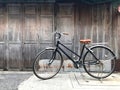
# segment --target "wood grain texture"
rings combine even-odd
[[[68,33],[70,35],[64,35],[61,39],[63,43],[71,49],[79,54],[80,54],[80,51],[82,44],[79,43],[80,39],[91,39],[93,44],[99,43],[106,44],[111,47],[119,59],[120,55],[120,51],[119,47],[120,45],[119,40],[120,34],[119,36],[120,30],[120,15],[114,9],[113,10],[111,5],[107,4],[94,5],[92,6],[74,3],[75,4],[67,3],[38,3],[40,4],[34,3],[28,4],[26,3],[22,4],[16,3],[18,4],[0,4],[0,54],[1,52],[0,59],[0,68],[5,68],[5,67],[9,69],[13,68],[17,68],[22,69],[31,68],[32,66],[33,61],[37,52],[49,46],[54,46],[54,38],[53,34],[55,31]],[[67,53],[73,57],[73,55],[69,52]]]

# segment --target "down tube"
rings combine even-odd
[[[57,48],[61,50],[59,51],[63,51],[61,52],[63,53],[74,63],[76,62],[63,50],[59,47]]]

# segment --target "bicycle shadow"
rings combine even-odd
[[[74,73],[70,74],[72,78],[73,77],[75,77],[70,79],[75,80],[76,80],[76,82],[80,85],[87,85],[90,86],[88,85],[97,86],[120,86],[120,75],[116,73],[113,74],[106,78],[102,79],[96,79],[88,75],[86,74],[88,73]]]

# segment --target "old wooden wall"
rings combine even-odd
[[[116,71],[120,71],[120,14],[117,9],[118,8],[113,7],[113,11],[112,9],[113,12],[112,17],[113,15],[112,19],[113,17],[112,21],[113,21],[112,27],[112,31],[114,39],[114,44],[115,52],[117,56],[118,61],[117,59],[116,64]]]
[[[54,44],[53,40],[54,40],[53,34],[55,31],[62,32],[68,32],[69,34],[70,35],[62,37],[62,42],[68,46],[68,47],[77,52],[80,53],[80,46],[79,40],[88,38],[92,39],[92,43],[96,44],[97,43],[101,43],[106,44],[113,48],[114,52],[115,50],[117,45],[114,43],[115,39],[113,36],[114,35],[113,33],[114,31],[112,27],[113,23],[112,22],[112,11],[111,6],[106,4],[100,5],[95,5],[93,6],[70,3],[65,3],[59,4],[61,3],[53,4],[55,3],[51,4],[1,4],[0,7],[0,68],[3,69],[17,69],[21,70],[26,69],[31,69],[32,65],[33,62],[38,51],[42,50],[43,49],[48,46],[53,46]]]
[[[111,34],[112,36],[111,29],[112,17],[111,10],[109,5],[96,5],[92,6],[81,6],[78,8],[85,8],[83,9],[79,9],[79,23],[80,23],[78,27],[79,27],[79,35],[81,39],[84,38],[82,39],[86,38],[90,38],[92,39],[92,43],[96,43],[94,44],[100,43],[107,44],[111,46],[112,45],[111,43],[112,39]]]
[[[5,4],[1,4],[0,7],[0,68],[3,69],[17,69],[21,70],[26,69],[30,69],[32,68],[32,64],[38,51],[42,50],[43,49],[48,46],[53,46],[54,44],[53,39],[54,41],[54,37],[53,33],[56,31],[61,32],[68,32],[70,36],[68,36],[63,39],[62,39],[65,44],[72,48],[73,37],[74,33],[74,9],[72,4],[60,4],[56,5],[58,11],[55,10],[55,5],[53,4]]]

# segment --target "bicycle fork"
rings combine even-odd
[[[53,62],[56,56],[56,52],[57,51],[53,52],[51,59],[49,61],[48,65],[51,65]]]

